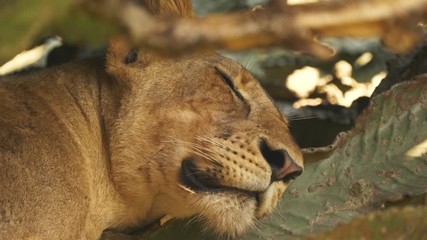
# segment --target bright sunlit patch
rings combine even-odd
[[[373,93],[376,88],[387,75],[387,72],[383,71],[376,74],[376,75],[372,77],[369,88],[369,93],[368,91],[369,96]]]
[[[322,103],[322,99],[320,98],[316,98],[312,99],[302,99],[298,101],[296,101],[293,105],[293,107],[297,109],[302,107],[309,106],[317,106],[321,104]]]
[[[296,70],[291,74],[288,77],[286,81],[286,85],[288,89],[292,90],[298,97],[302,98],[306,98],[308,97],[310,93],[314,91],[316,86],[319,79],[320,74],[318,69],[310,67],[304,67],[304,68]]]
[[[336,63],[334,67],[335,75],[340,79],[346,78],[347,77],[351,77],[352,75],[352,65],[347,62],[343,60],[341,60]]]
[[[340,80],[343,85],[350,87],[350,89],[344,92],[334,84],[329,84],[322,87],[320,89],[321,92],[326,93],[327,98],[330,103],[335,104],[342,105],[340,106],[350,107],[353,102],[360,97],[370,97],[375,89],[386,75],[386,72],[381,72],[376,75],[372,78],[370,82],[362,83],[356,81],[352,76],[352,65],[345,61],[340,61],[335,64],[334,68],[336,77]]]
[[[22,70],[26,68],[33,67],[45,67],[47,63],[47,56],[51,50],[62,45],[62,39],[59,37],[50,38],[43,44],[27,51],[25,51],[17,55],[12,59],[8,62],[1,66],[0,67],[0,75],[4,75]]]
[[[337,105],[337,104],[340,105],[344,102],[344,95],[342,91],[334,84],[328,84],[326,85],[321,87],[320,90],[321,93],[325,93],[326,95],[326,97],[329,103]]]
[[[359,67],[364,66],[370,62],[373,58],[373,54],[369,52],[366,52],[364,53],[355,60],[355,65]]]
[[[352,87],[349,91],[347,91],[343,94],[341,100],[339,97],[337,103],[340,105],[349,107],[350,105],[351,107],[352,102],[360,97],[370,97],[383,78],[386,76],[386,72],[380,72],[371,79],[371,82],[364,83],[360,83],[355,80],[351,78],[349,78],[353,81],[348,85]]]
[[[297,95],[301,99],[294,103],[294,107],[298,108],[306,106],[316,106],[323,102],[319,99],[308,99],[311,93],[316,92],[324,95],[329,103],[349,107],[356,100],[361,97],[370,97],[375,89],[386,76],[386,72],[384,71],[378,73],[372,78],[370,82],[358,82],[352,77],[353,73],[353,69],[351,64],[343,60],[336,62],[334,69],[334,74],[336,78],[334,81],[331,75],[320,77],[320,70],[312,67],[304,67],[293,72],[286,80],[286,86]],[[369,62],[372,54],[366,53],[363,60],[359,60],[359,64],[365,64]],[[340,84],[336,84],[336,80],[340,82]]]
[[[418,158],[423,156],[427,157],[427,139],[425,140],[419,144],[415,146],[406,152],[406,156],[413,158]]]
[[[324,77],[320,77],[320,72],[317,68],[309,67],[305,67],[300,69],[296,70],[291,74],[290,74],[286,80],[286,87],[295,93],[298,97],[303,99],[308,97],[316,88],[317,86],[321,86],[326,84],[333,79],[330,75]]]
[[[299,5],[304,4],[315,3],[319,1],[320,0],[288,0],[287,3],[289,5]]]

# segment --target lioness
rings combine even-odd
[[[98,239],[105,229],[119,229],[150,224],[165,215],[181,218],[197,215],[204,219],[208,227],[220,235],[235,237],[245,232],[259,218],[271,212],[280,199],[290,180],[302,173],[302,154],[290,135],[285,119],[254,78],[237,63],[213,53],[207,53],[179,58],[158,57],[141,51],[131,52],[121,40],[111,43],[106,59],[90,59],[67,64],[31,74],[0,78],[0,235],[2,239]],[[171,1],[146,1],[147,8],[157,13],[191,15],[190,1]]]

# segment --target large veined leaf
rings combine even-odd
[[[408,207],[401,209],[393,208],[383,212],[376,212],[362,217],[358,217],[352,220],[350,223],[337,226],[333,231],[326,233],[305,238],[303,240],[316,240],[339,239],[427,239],[427,206],[421,207]]]
[[[368,108],[359,118],[354,129],[340,137],[335,146],[331,148],[329,153],[321,153],[329,156],[322,160],[307,165],[303,174],[289,187],[279,207],[274,214],[260,224],[257,229],[244,236],[244,239],[278,239],[297,238],[330,230],[338,224],[348,222],[354,217],[375,210],[386,208],[388,203],[399,200],[407,196],[414,196],[423,194],[427,192],[427,74],[413,81],[397,85],[390,90],[374,98]],[[199,239],[214,238],[197,223],[180,220],[176,220],[168,223],[156,231],[152,231],[131,239]],[[105,239],[127,239],[131,236],[108,234]]]
[[[387,203],[401,199],[407,196],[420,195],[427,192],[427,78],[425,74],[415,81],[401,84],[373,99],[371,105],[359,118],[354,129],[339,139],[337,146],[330,157],[306,167],[305,173],[290,186],[281,205],[280,213],[273,217],[265,226],[262,231],[252,233],[248,239],[256,239],[256,235],[268,240],[269,236],[299,236],[321,232],[330,229],[340,222],[346,222],[355,216],[372,210],[386,207]]]

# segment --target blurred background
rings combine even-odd
[[[283,48],[260,49],[238,52],[218,51],[222,54],[239,62],[250,71],[259,80],[266,90],[276,101],[281,110],[286,114],[290,121],[290,128],[301,147],[314,147],[325,146],[331,143],[339,132],[350,129],[357,117],[369,103],[369,98],[390,70],[390,64],[394,67],[395,75],[399,75],[406,65],[402,60],[396,60],[397,55],[385,49],[379,39],[328,38],[322,39],[322,43],[334,49],[335,55],[327,60],[322,60],[309,55],[290,51]],[[28,71],[60,64],[74,59],[104,55],[108,38],[115,35],[118,30],[85,12],[74,0],[1,0],[0,5],[0,32],[0,67],[0,75],[12,71]],[[268,1],[265,0],[193,0],[194,11],[200,16],[254,8]],[[32,54],[27,54],[19,60],[17,55],[13,66],[6,63],[19,53],[33,48]],[[288,4],[293,5],[317,2],[317,0],[288,0]],[[418,54],[418,50],[407,55],[405,62],[410,62],[413,55]],[[326,2],[334,2],[345,5],[345,0],[322,0]]]

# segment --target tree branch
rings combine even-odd
[[[297,6],[289,6],[280,1],[272,1],[263,8],[249,12],[239,12],[211,15],[203,18],[163,17],[155,17],[150,14],[142,7],[131,2],[115,0],[95,0],[81,2],[84,8],[99,15],[110,18],[125,30],[126,34],[134,45],[158,51],[159,53],[174,54],[195,50],[214,49],[241,50],[254,48],[278,46],[293,50],[308,52],[320,57],[329,57],[332,53],[331,49],[318,43],[315,39],[326,37],[381,37],[388,48],[400,52],[405,52],[414,47],[421,38],[423,29],[419,26],[420,22],[427,19],[427,2],[423,0],[371,0],[351,1],[339,4],[335,3],[320,3]]]

